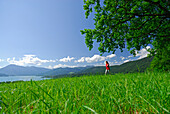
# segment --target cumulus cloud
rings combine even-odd
[[[119,62],[115,61],[116,64]]]
[[[74,59],[76,58],[72,57],[70,59],[69,55],[67,58],[63,58],[58,61],[63,62],[69,62]]]
[[[77,62],[85,62],[85,61],[89,63],[101,61],[105,61],[106,59],[110,59],[116,56],[115,54],[110,54],[112,55],[109,55],[105,57],[106,56],[95,55],[91,57],[81,57],[81,59],[74,61]]]
[[[145,48],[141,49],[138,53],[136,50],[136,56],[139,56],[138,60],[139,59],[141,59],[147,57],[148,54],[151,54],[146,50],[152,48],[149,46],[147,46],[145,50]]]
[[[122,60],[127,59],[125,57],[122,56],[120,57]]]
[[[132,56],[134,55],[130,55],[130,56],[127,57],[129,58],[134,57]]]
[[[80,67],[78,66],[72,66],[64,64],[60,64],[52,66],[50,65],[47,67],[46,68],[50,69],[63,68],[67,67],[71,68]]]
[[[103,61],[107,58],[105,57],[103,57],[99,55],[95,55],[92,57],[86,57],[85,60],[89,63],[101,61]]]
[[[20,60],[16,60],[14,56],[11,60],[11,58],[7,58],[7,62],[11,63],[9,64],[22,65],[20,66],[27,65],[41,65],[42,63],[55,62],[57,61],[55,60],[43,60],[37,57],[35,56],[37,55],[24,55],[24,57],[19,59]]]
[[[52,69],[54,68],[50,65],[44,68]]]
[[[115,61],[111,63],[115,64],[118,64],[118,61],[116,60],[113,60]]]
[[[85,62],[85,57],[81,57],[81,59],[77,60],[74,61],[76,62]]]
[[[109,62],[110,66],[118,65],[120,64],[116,61],[112,62]]]
[[[117,55],[114,54],[113,54],[106,56],[107,60],[109,57],[109,59],[115,57]]]
[[[129,62],[131,60],[125,60],[123,63]]]
[[[146,50],[151,48],[152,47],[148,46],[145,48],[144,48],[137,52],[136,50],[136,57],[139,57],[137,58],[138,60],[146,57],[147,57],[148,54],[151,54]],[[131,61],[131,59],[130,59],[123,61],[123,63],[125,63]],[[128,58],[120,57],[122,60],[126,59]],[[132,55],[130,56],[127,57],[130,58],[134,56]]]

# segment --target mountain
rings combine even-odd
[[[71,68],[65,67],[67,68],[57,68],[47,72],[41,74],[39,75],[49,76],[60,75],[73,74],[81,72],[83,70],[88,69],[86,68],[90,68],[93,66],[89,66],[85,67],[81,67]]]
[[[36,75],[46,72],[50,71],[50,69],[43,68],[37,67],[32,67],[34,66],[28,67],[26,67],[14,65],[9,65],[5,67],[0,69],[0,73],[2,74],[11,75],[15,75],[19,76],[24,75],[25,76]]]
[[[151,62],[153,58],[154,57],[147,57],[139,60],[133,61],[132,61],[119,65],[111,66],[110,68],[110,72],[111,74],[120,73],[130,73],[139,72],[143,72],[149,67]],[[104,67],[106,66],[100,66],[98,67],[94,67],[87,69],[86,69],[82,71],[81,72],[81,73],[86,74],[102,74],[104,73],[106,68]]]
[[[8,76],[8,75],[0,73],[0,76]]]

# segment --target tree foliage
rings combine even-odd
[[[98,49],[101,53],[102,54],[105,52],[111,52],[115,53],[116,49],[120,49],[122,52],[125,47],[125,44],[127,44],[127,48],[130,52],[130,53],[135,55],[136,51],[135,50],[139,51],[141,48],[145,48],[148,44],[151,44],[155,47],[147,51],[150,51],[152,55],[158,54],[160,53],[157,53],[162,47],[167,48],[164,44],[164,42],[170,42],[170,2],[167,0],[84,0],[84,8],[86,17],[87,19],[91,12],[95,11],[95,15],[94,19],[95,21],[94,26],[95,24],[95,29],[87,29],[81,30],[81,34],[85,34],[85,42],[90,51],[93,47],[93,42],[96,41],[100,43]],[[167,51],[166,53],[170,52],[169,48],[168,47]]]
[[[113,0],[102,0],[104,1],[96,0],[84,0],[84,7],[86,18],[88,18],[89,14],[94,10],[96,11],[94,19],[95,21],[94,26],[95,24],[95,29],[87,29],[81,30],[81,34],[86,34],[85,39],[86,37],[85,41],[87,46],[90,50],[93,48],[93,44],[94,40],[95,40],[100,43],[99,48],[98,48],[101,53],[108,52],[112,52],[114,53],[116,49],[121,49],[123,52],[123,48],[125,48],[125,41],[127,44],[127,48],[132,51],[130,52],[134,54],[135,54],[135,50],[139,50],[143,47],[145,47],[149,44],[153,44],[156,42],[160,41],[160,38],[162,39],[161,41],[169,41],[170,34],[169,30],[170,26],[169,24],[170,20],[170,6],[169,8],[170,2],[167,0]]]
[[[149,69],[151,70],[155,70],[158,71],[156,70],[166,71],[170,70],[170,43],[166,41],[160,41],[162,42],[161,44],[158,42],[157,42],[154,44],[157,49],[157,53],[156,51],[157,54],[155,55],[153,60]],[[159,48],[160,47],[162,48]]]

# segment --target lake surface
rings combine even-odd
[[[0,76],[0,82],[13,81],[20,81],[21,80],[26,81],[30,81],[31,79],[34,80],[40,80],[51,79],[49,78],[43,78],[43,76]]]

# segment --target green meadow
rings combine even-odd
[[[32,81],[12,83],[6,84],[7,83],[0,84],[0,113],[10,113],[8,114],[17,113],[17,114],[24,113],[32,113],[34,114],[49,113],[53,114],[58,113],[71,113],[75,114],[82,113],[106,113],[110,114],[119,113],[169,113],[170,109],[170,88],[169,84],[170,74],[167,72],[160,72],[162,73],[154,72],[147,72],[145,73],[117,74],[113,75],[97,75],[85,76],[69,78],[70,77],[38,81]]]

